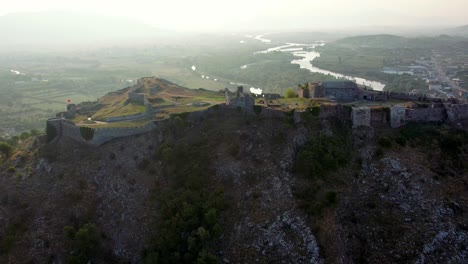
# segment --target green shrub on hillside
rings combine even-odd
[[[378,142],[379,146],[383,147],[384,148],[390,148],[392,147],[392,143],[391,139],[385,136],[384,136],[380,138],[379,138]]]
[[[77,230],[76,229],[67,225],[64,229],[65,236],[68,240],[70,248],[68,258],[68,263],[78,264],[79,263],[88,263],[99,253],[101,242],[101,238],[97,228],[94,224],[86,224]]]
[[[308,142],[298,154],[295,167],[298,172],[310,177],[322,177],[331,172],[347,164],[350,160],[350,148],[348,139],[337,135],[330,137],[322,135]]]
[[[5,142],[0,142],[0,152],[4,154],[7,158],[8,157],[12,154],[13,151],[13,147],[7,143]]]
[[[15,245],[19,236],[23,234],[27,230],[27,226],[24,221],[24,219],[23,219],[17,218],[19,219],[11,219],[11,222],[4,227],[4,232],[0,238],[0,256],[9,254]]]
[[[285,98],[295,98],[296,96],[296,94],[294,90],[295,89],[289,88],[285,91]]]
[[[30,134],[26,132],[22,132],[24,133],[21,133],[20,138],[22,140],[24,140],[30,137]]]
[[[177,115],[174,119],[174,124],[176,127],[176,128],[180,129],[184,128],[185,124],[183,120],[178,116]]]
[[[310,107],[306,108],[306,110],[307,112],[312,114],[312,116],[317,117],[320,115],[320,106],[313,106],[315,107]]]
[[[144,254],[144,263],[220,263],[212,252],[211,245],[223,233],[219,220],[219,214],[225,206],[223,189],[213,190],[209,182],[209,150],[206,145],[197,143],[187,144],[180,143],[176,145],[162,144],[155,154],[155,158],[163,161],[165,173],[168,177],[169,185],[163,189],[157,191],[158,210],[161,217],[157,227],[159,231],[158,235],[152,239],[151,246]]]

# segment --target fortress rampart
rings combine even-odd
[[[402,106],[380,107],[356,107],[339,104],[322,104],[316,111],[318,119],[331,119],[333,118],[345,121],[351,121],[354,128],[363,126],[372,127],[389,127],[396,128],[404,125],[408,122],[427,122],[455,124],[460,121],[468,119],[468,104],[441,104],[416,108],[409,108]],[[147,125],[138,127],[132,127],[84,128],[76,125],[71,121],[61,118],[52,118],[47,121],[48,126],[54,127],[56,136],[53,140],[56,140],[62,137],[67,137],[81,143],[97,146],[113,139],[146,133],[150,132],[157,128],[160,121],[151,121]],[[238,107],[223,104],[221,105],[216,105],[205,110],[180,115],[186,120],[193,123],[200,122],[208,116],[213,114],[222,115],[228,115],[233,113],[233,111],[239,111]],[[276,110],[262,107],[262,111],[258,114],[264,118],[279,118],[286,117],[286,113],[281,110]],[[301,123],[301,112],[295,111],[293,117],[295,123]],[[254,111],[241,110],[246,114],[253,115],[257,115]]]
[[[62,137],[66,137],[78,142],[86,144],[91,145],[97,146],[102,144],[113,139],[146,133],[154,130],[157,126],[157,122],[151,122],[144,126],[134,127],[126,127],[92,128],[86,128],[77,126],[72,122],[65,119],[57,118],[47,120],[47,125],[55,128],[56,134],[55,138],[52,140],[57,140]],[[86,129],[92,131],[90,135],[91,138],[87,139],[84,130]]]

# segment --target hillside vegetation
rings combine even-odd
[[[111,263],[141,261],[148,263],[215,263],[228,261],[234,263],[329,262],[364,263],[395,263],[420,261],[458,263],[467,258],[465,249],[468,235],[465,227],[468,198],[464,187],[467,183],[468,136],[466,132],[448,127],[429,124],[411,125],[398,129],[351,128],[351,124],[338,120],[320,120],[315,109],[301,114],[302,123],[295,125],[291,113],[280,116],[270,116],[266,111],[247,112],[240,109],[215,107],[196,120],[181,115],[162,122],[156,131],[107,143],[98,148],[81,145],[63,138],[54,144],[45,144],[41,137],[28,137],[17,144],[8,156],[1,155],[0,186],[0,263],[22,263],[26,262]]]

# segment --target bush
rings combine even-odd
[[[14,246],[17,240],[18,236],[21,236],[27,230],[27,226],[24,221],[24,219],[18,218],[13,218],[15,219],[11,219],[11,221],[4,229],[4,233],[0,238],[0,256],[3,255],[8,254]]]
[[[16,170],[16,168],[12,166],[8,168],[7,171],[7,172],[12,173],[14,173]]]
[[[392,142],[390,138],[386,137],[381,137],[378,142],[379,145],[384,148],[391,148],[392,146]]]
[[[8,157],[12,154],[13,150],[13,147],[7,143],[3,142],[1,142],[0,145],[0,152],[4,154],[7,158]]]
[[[170,146],[163,143],[155,156],[164,161],[164,170],[168,177],[169,183],[167,188],[157,190],[157,198],[158,210],[161,214],[161,221],[158,225],[158,235],[152,238],[151,248],[144,253],[144,263],[219,263],[218,259],[209,251],[214,240],[219,238],[222,232],[219,222],[219,213],[224,209],[224,193],[222,189],[213,190],[208,182],[209,162],[209,148],[204,144],[193,143],[189,144],[179,144]]]
[[[350,160],[350,151],[349,140],[338,135],[331,137],[323,136],[323,135],[313,140],[308,142],[300,152],[298,153],[295,167],[297,171],[302,173],[307,176],[312,177],[322,177],[331,172],[347,164]]]
[[[285,98],[294,98],[296,97],[296,93],[295,92],[292,88],[288,88],[285,92]]]
[[[457,135],[444,135],[441,139],[439,144],[442,151],[444,153],[450,156],[451,157],[456,159],[462,152],[461,146],[463,145],[463,141],[461,137]]]
[[[38,130],[34,129],[33,128],[30,132],[31,135],[33,136],[37,136],[41,134]]]
[[[86,224],[82,226],[82,227],[75,231],[75,228],[68,226],[64,228],[65,237],[69,240],[70,244],[70,254],[68,257],[68,263],[88,263],[90,259],[96,256],[99,251],[100,247],[100,236],[98,232],[97,227],[93,224]]]
[[[29,133],[25,132],[23,132],[22,134],[21,132],[20,139],[23,140],[24,140],[30,137]]]
[[[177,115],[174,119],[174,125],[177,127],[175,128],[182,129],[185,127],[185,124],[183,120],[178,116]]]
[[[429,146],[432,144],[433,140],[438,138],[440,135],[440,133],[434,125],[424,124],[410,123],[403,127],[400,131],[400,135],[406,142],[410,141],[410,145],[416,146],[414,145]]]
[[[406,140],[405,138],[400,136],[401,137],[398,137],[395,139],[396,143],[400,145],[401,146],[405,146],[406,144]]]
[[[318,117],[320,114],[320,107],[318,106],[314,106],[316,107],[311,107],[307,108],[307,111],[311,113],[313,116]]]

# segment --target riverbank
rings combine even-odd
[[[326,46],[325,42],[321,41],[317,41],[314,43],[309,44],[291,43],[286,43],[282,45],[255,52],[254,54],[262,54],[274,52],[285,52],[290,53],[296,57],[302,58],[300,59],[295,59],[290,62],[293,64],[298,64],[301,69],[306,69],[313,73],[318,73],[332,76],[336,78],[352,80],[359,84],[381,91],[385,88],[385,84],[375,80],[371,80],[360,77],[353,76],[340,73],[329,70],[324,69],[314,66],[312,62],[316,59],[320,57],[320,53],[317,50],[317,48]]]

